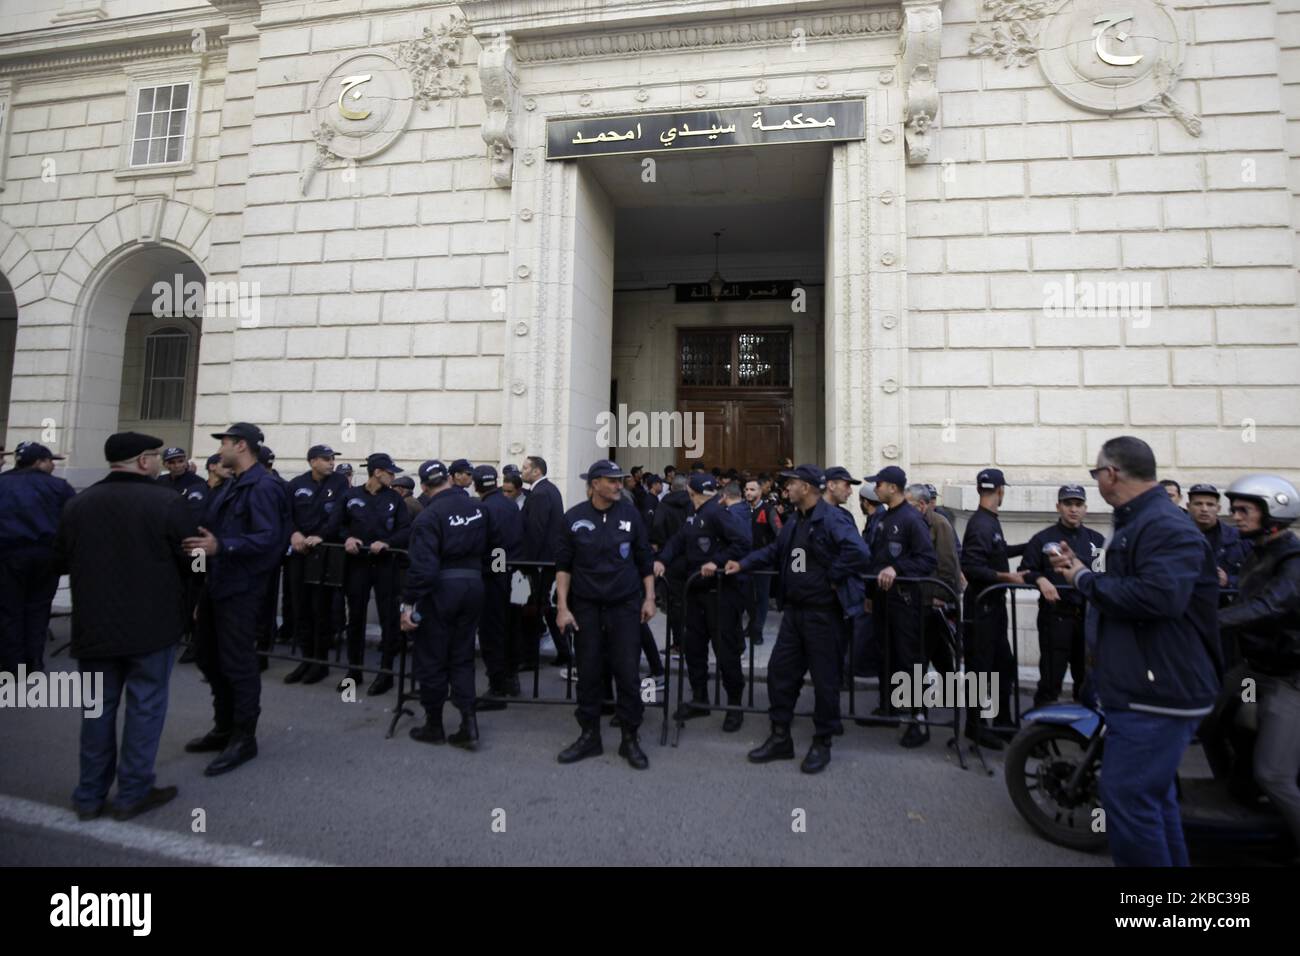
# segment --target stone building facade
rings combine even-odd
[[[1225,482],[1246,469],[1300,476],[1300,336],[1297,273],[1300,179],[1300,3],[1293,0],[1110,3],[1104,0],[910,0],[877,4],[831,0],[468,0],[458,5],[372,0],[6,0],[0,47],[0,384],[5,444],[41,437],[67,454],[74,481],[99,473],[103,437],[120,426],[147,429],[206,454],[214,427],[255,420],[285,463],[324,440],[353,461],[383,449],[408,466],[435,455],[501,463],[539,452],[572,498],[580,469],[611,446],[622,462],[658,468],[680,450],[622,446],[599,431],[602,412],[699,410],[708,420],[703,461],[765,454],[843,464],[859,474],[892,462],[944,489],[953,508],[974,508],[973,474],[987,464],[1007,472],[1012,520],[1040,523],[1061,480],[1080,481],[1104,438],[1126,432],[1148,439],[1173,478]]]

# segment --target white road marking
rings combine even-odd
[[[111,846],[148,853],[187,863],[212,866],[318,867],[334,865],[320,861],[209,841],[202,836],[173,833],[154,829],[131,822],[116,822],[106,815],[94,821],[80,822],[72,810],[0,794],[0,819],[20,824],[40,827],[96,841]]]

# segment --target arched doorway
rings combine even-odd
[[[74,360],[70,424],[78,471],[94,467],[105,439],[115,431],[138,430],[157,436],[167,443],[189,448],[193,427],[199,344],[204,309],[205,277],[199,265],[184,252],[171,246],[151,244],[132,248],[105,263],[88,284],[84,306],[80,346]]]

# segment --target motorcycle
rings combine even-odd
[[[1004,767],[1007,787],[1014,806],[1035,831],[1055,844],[1080,851],[1100,851],[1107,843],[1098,789],[1107,727],[1102,709],[1080,703],[1059,703],[1025,712],[1022,727],[1007,749]],[[1283,820],[1242,778],[1240,763],[1248,759],[1248,750],[1240,741],[1253,737],[1253,705],[1242,705],[1229,716],[1227,730],[1237,742],[1235,770],[1220,759],[1210,759],[1213,777],[1177,777],[1181,818],[1190,856],[1203,858],[1224,852],[1241,853],[1282,861],[1293,858],[1298,850]]]

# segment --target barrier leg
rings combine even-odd
[[[403,715],[414,716],[414,712],[406,706],[406,701],[412,698],[406,694],[406,670],[408,639],[406,633],[402,632],[399,637],[399,668],[397,680],[397,698],[393,710],[393,714],[385,739],[392,739],[397,725]]]

